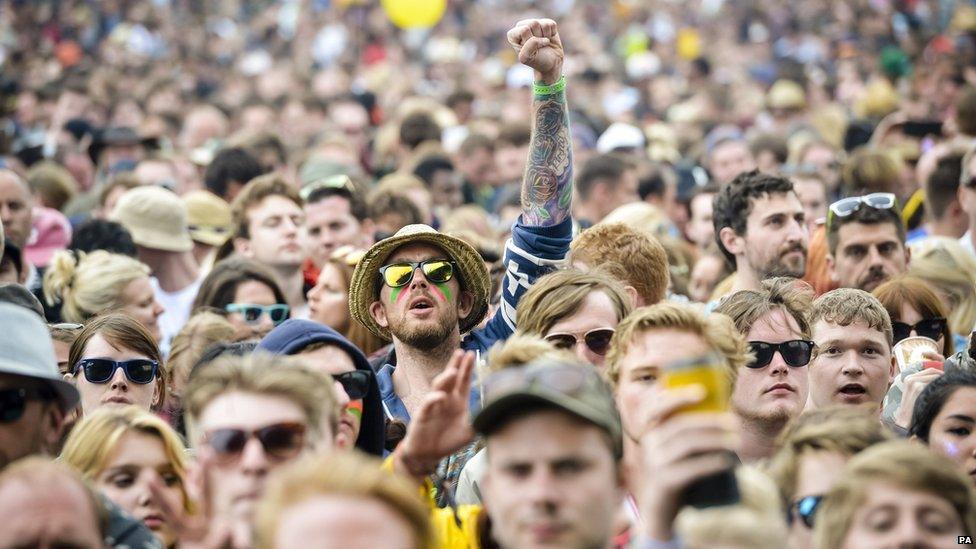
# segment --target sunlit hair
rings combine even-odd
[[[303,205],[297,190],[287,181],[279,175],[272,173],[256,177],[245,185],[231,203],[232,218],[235,226],[234,237],[250,239],[250,226],[249,211],[253,208],[257,207],[266,199],[273,196],[280,196],[294,202],[300,209]]]
[[[804,456],[816,452],[833,452],[850,457],[875,444],[892,439],[892,435],[878,420],[877,409],[846,406],[831,406],[806,412],[797,417],[780,435],[777,452],[772,456],[766,470],[776,482],[785,505],[789,505],[794,499],[800,462]]]
[[[949,313],[948,319],[952,333],[968,335],[976,324],[976,259],[955,239],[943,237],[931,237],[926,239],[923,244],[913,248],[908,274],[919,277],[944,296]]]
[[[168,367],[174,384],[178,380],[182,382],[188,379],[190,373],[205,351],[214,343],[232,341],[235,335],[235,328],[226,318],[216,313],[204,310],[193,315],[172,340],[168,363]]]
[[[412,535],[414,549],[422,549],[434,546],[434,535],[428,510],[416,487],[403,478],[382,468],[379,460],[354,452],[345,453],[335,452],[325,456],[317,455],[304,458],[286,466],[270,481],[256,513],[256,548],[269,549],[276,547],[275,540],[282,519],[289,509],[313,499],[326,497],[349,500],[370,500],[380,503],[409,525]]]
[[[763,280],[760,290],[742,290],[727,297],[714,311],[726,315],[732,319],[740,333],[747,334],[755,322],[775,310],[781,310],[794,319],[800,330],[800,335],[805,338],[810,338],[810,328],[807,318],[814,295],[812,287],[800,280],[787,277],[779,277]]]
[[[868,292],[853,288],[839,288],[822,295],[813,302],[809,320],[811,328],[821,321],[845,327],[860,321],[866,323],[868,327],[884,334],[890,348],[893,341],[893,336],[891,320],[887,312],[880,302]]]
[[[489,352],[487,359],[488,369],[493,372],[507,368],[523,366],[542,358],[550,358],[556,360],[562,360],[575,361],[575,355],[569,351],[558,349],[548,342],[540,337],[530,335],[518,334],[510,337],[503,342],[496,343]]]
[[[82,358],[91,339],[97,335],[101,337],[114,348],[129,351],[143,356],[158,363],[158,374],[155,382],[158,386],[158,398],[153,401],[151,410],[159,410],[165,401],[168,382],[168,370],[157,343],[152,335],[141,323],[124,313],[110,313],[94,318],[86,324],[70,347],[68,367],[74,377],[84,374],[74,371],[75,367]]]
[[[938,317],[948,319],[949,315],[945,306],[924,280],[915,276],[904,275],[890,279],[874,289],[872,293],[885,308],[893,322],[897,320],[901,321],[902,310],[906,305],[912,307],[924,320]],[[942,334],[943,342],[942,356],[949,357],[954,353],[952,333],[948,322]]]
[[[325,419],[333,434],[337,429],[340,410],[332,379],[328,376],[311,368],[303,357],[275,356],[261,352],[245,356],[222,356],[195,370],[190,378],[183,401],[189,432],[193,441],[198,441],[201,434],[197,430],[198,420],[208,405],[221,395],[234,392],[255,394],[280,398],[290,401],[302,410],[312,437],[317,436]]]
[[[619,324],[612,340],[606,363],[606,373],[615,386],[619,382],[620,366],[630,347],[639,338],[650,331],[671,329],[690,333],[699,337],[721,357],[725,360],[729,382],[729,388],[733,387],[739,368],[744,367],[752,358],[747,341],[736,329],[731,319],[727,316],[715,313],[705,313],[699,306],[668,302],[664,302],[655,305],[636,309]]]
[[[79,472],[86,480],[93,482],[105,471],[110,459],[116,452],[124,436],[129,433],[136,433],[155,437],[162,443],[168,464],[179,480],[178,484],[183,497],[183,505],[188,512],[192,510],[191,501],[186,491],[185,483],[187,462],[185,445],[179,435],[163,420],[151,413],[134,406],[128,406],[121,408],[102,408],[88,415],[74,427],[64,446],[61,456],[63,462]]]
[[[632,302],[618,281],[599,271],[586,273],[571,269],[557,271],[540,278],[522,297],[517,308],[518,328],[520,333],[543,336],[557,323],[577,312],[591,293],[602,292],[609,298],[616,313],[618,322],[632,311]]]
[[[946,501],[953,507],[963,527],[963,531],[952,533],[964,536],[976,535],[976,496],[970,479],[946,458],[936,455],[920,444],[910,441],[898,440],[875,445],[852,458],[848,464],[842,477],[826,495],[818,510],[814,536],[814,546],[819,549],[831,549],[843,546],[857,511],[864,503],[871,491],[881,485],[908,491],[931,495]]]
[[[68,322],[81,323],[98,314],[123,307],[122,295],[131,282],[149,276],[150,270],[148,266],[128,256],[97,250],[87,254],[83,252],[73,252],[65,250],[55,253],[43,277],[43,288],[46,301],[50,305],[60,302],[62,318]]]
[[[654,236],[624,223],[609,223],[603,222],[582,232],[571,244],[571,261],[582,263],[590,267],[600,267],[620,282],[633,287],[646,305],[654,304],[663,300],[666,296],[669,285],[669,264],[666,250]]]

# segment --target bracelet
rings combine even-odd
[[[533,95],[555,95],[564,91],[566,87],[566,79],[564,75],[552,85],[546,85],[538,83],[533,83]]]

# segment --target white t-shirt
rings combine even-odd
[[[151,276],[151,283],[157,300],[165,309],[164,313],[159,317],[158,322],[162,336],[162,340],[160,344],[160,349],[164,356],[168,356],[172,339],[188,321],[193,303],[204,277],[199,278],[191,284],[179,291],[170,293],[162,290],[156,278]]]

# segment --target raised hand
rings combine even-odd
[[[457,350],[453,355],[446,368],[433,382],[432,391],[428,393],[412,418],[406,436],[394,453],[394,465],[397,470],[419,480],[433,473],[440,460],[456,451],[472,440],[474,433],[470,418],[469,403],[470,390],[475,361],[474,353]]]
[[[527,19],[518,22],[507,34],[508,43],[518,52],[519,62],[534,69],[537,74],[537,79],[548,85],[556,82],[561,77],[564,53],[556,22],[550,19]]]

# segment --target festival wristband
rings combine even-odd
[[[564,75],[552,85],[546,85],[538,83],[533,83],[533,93],[538,96],[540,95],[544,96],[551,95],[555,95],[564,91],[566,87],[566,79]]]

